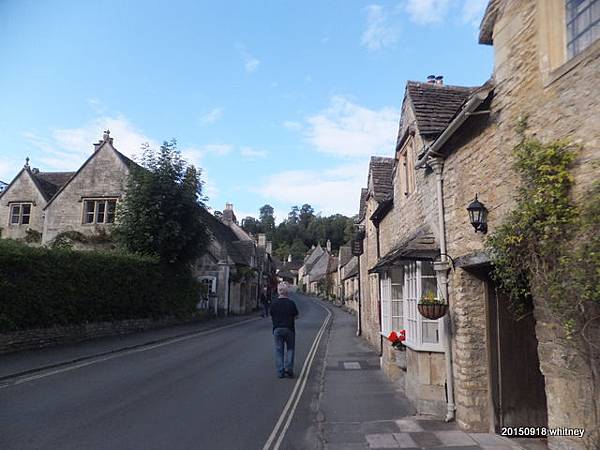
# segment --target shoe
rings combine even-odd
[[[286,375],[290,378],[294,378],[294,372],[290,370],[289,370],[285,372],[285,376]]]

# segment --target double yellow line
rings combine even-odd
[[[319,304],[328,313],[314,340],[310,350],[304,362],[302,369],[291,394],[276,424],[262,450],[277,450],[280,446],[293,418],[296,409],[305,388],[310,370],[314,360],[319,344],[332,315],[330,310]]]

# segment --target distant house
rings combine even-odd
[[[127,179],[131,169],[137,164],[114,147],[109,131],[105,131],[101,140],[93,145],[93,152],[76,172],[42,172],[38,169],[30,167],[28,157],[23,168],[0,194],[0,228],[2,238],[29,239],[32,235],[43,244],[50,244],[58,237],[68,232],[86,237],[109,235],[116,219],[116,207],[126,193]],[[202,214],[212,237],[208,250],[195,264],[194,273],[207,287],[205,297],[199,300],[199,306],[206,308],[211,308],[218,314],[245,313],[258,307],[259,289],[264,286],[270,289],[274,275],[270,253],[270,243],[263,238],[257,242],[240,227],[233,211],[233,205],[227,204],[220,220],[203,209]],[[75,243],[77,248],[90,248],[90,243]]]
[[[4,190],[8,185],[8,184],[2,181],[0,181],[0,193],[4,191]]]

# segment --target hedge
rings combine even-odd
[[[184,317],[192,315],[199,298],[201,286],[188,273],[177,273],[160,265],[156,259],[112,252],[76,251],[62,249],[34,248],[12,241],[0,240],[0,332],[94,322],[146,318],[156,319],[167,316]]]

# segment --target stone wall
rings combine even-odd
[[[21,239],[26,237],[26,230],[31,229],[41,233],[43,230],[43,209],[46,204],[46,201],[37,188],[27,170],[23,170],[20,174],[12,183],[9,188],[0,198],[0,218],[1,238]],[[10,207],[9,202],[32,202],[30,224],[20,225],[10,225]]]
[[[46,217],[44,225],[43,242],[47,243],[56,237],[59,233],[67,231],[76,231],[89,236],[96,234],[101,230],[110,231],[111,224],[83,224],[83,197],[93,198],[106,197],[120,198],[125,191],[128,172],[127,167],[117,155],[108,141],[101,148],[97,150],[95,156],[83,166],[75,177],[49,205],[46,210]]]
[[[544,38],[537,31],[544,28],[538,1],[497,1],[502,6],[493,31],[495,58],[495,88],[489,117],[477,116],[471,118],[444,149],[451,152],[444,165],[444,196],[449,255],[456,258],[484,249],[485,237],[480,233],[474,234],[465,209],[476,193],[488,209],[488,234],[495,230],[513,206],[519,179],[512,168],[512,149],[519,139],[515,126],[519,118],[528,117],[528,133],[544,141],[566,139],[581,146],[573,171],[575,182],[575,198],[579,199],[592,182],[598,179],[599,170],[594,161],[600,160],[600,99],[598,95],[600,83],[600,40],[582,54],[550,73],[545,72],[543,48],[539,45]],[[545,378],[549,427],[584,427],[587,431],[587,439],[551,438],[548,443],[552,449],[599,448],[600,383],[596,375],[600,369],[600,361],[589,356],[586,342],[578,338],[571,340],[565,339],[560,325],[547,309],[543,298],[535,298],[536,330],[541,371]],[[491,425],[486,376],[485,323],[485,298],[482,282],[460,268],[451,274],[450,290],[451,314],[454,332],[454,370],[458,422],[464,428],[486,432]],[[589,334],[596,335],[598,327],[592,323]]]
[[[192,322],[191,318],[186,320],[172,318],[165,318],[160,320],[144,319],[127,320],[115,322],[103,322],[38,329],[33,329],[0,334],[0,354],[23,350],[48,347],[60,344],[78,342],[106,336],[126,334],[151,329]]]

